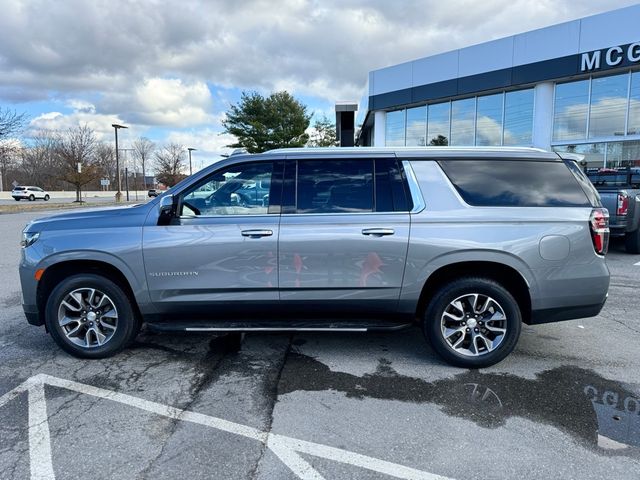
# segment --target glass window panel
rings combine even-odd
[[[298,162],[297,191],[297,213],[346,213],[369,212],[373,211],[373,160],[306,160]]]
[[[591,101],[589,119],[589,138],[607,136],[624,135],[625,121],[627,101],[628,82],[629,78],[628,74],[618,75],[592,79],[591,92]]]
[[[587,163],[587,169],[599,169],[604,167],[606,143],[595,143],[593,144],[565,145],[552,147],[554,151],[580,154],[584,156]]]
[[[630,96],[629,113],[627,135],[636,135],[640,134],[640,72],[632,72]]]
[[[209,176],[201,183],[185,192],[181,197],[180,201],[181,215],[190,216],[247,215],[263,215],[268,213],[269,197],[273,167],[272,162],[260,162],[256,163],[244,163],[228,167]]]
[[[429,145],[436,145],[445,146],[449,144],[450,126],[450,105],[449,101],[444,103],[428,105],[428,127],[427,136]]]
[[[406,118],[406,146],[426,146],[426,106],[421,106],[419,107],[407,109]]]
[[[476,139],[476,145],[487,146],[501,145],[502,141],[502,132],[503,94],[495,94],[497,95],[482,96],[477,99]]]
[[[386,116],[386,123],[385,144],[388,146],[405,146],[405,110],[398,110],[396,111],[388,112]]]
[[[476,206],[589,206],[588,199],[574,176],[564,163],[560,161],[492,160],[447,160],[439,162],[461,196],[468,204]]]
[[[640,166],[640,141],[626,141],[624,142],[612,142],[607,144],[607,168],[616,168],[629,166],[634,167]]]
[[[453,101],[451,105],[452,112],[451,119],[451,132],[450,145],[461,146],[470,146],[474,145],[475,120],[475,98],[471,98],[461,100]]]
[[[504,137],[504,145],[528,146],[532,145],[533,110],[534,96],[533,89],[528,89],[519,91],[507,92],[505,96]]]
[[[582,80],[582,81],[560,84],[556,84],[555,91],[554,122],[553,135],[554,140],[561,140],[584,139],[586,134],[586,129],[588,106],[589,84],[589,80]]]

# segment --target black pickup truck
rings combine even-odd
[[[636,167],[625,167],[627,168],[587,170],[587,175],[600,194],[603,206],[608,209],[610,216],[610,228],[611,236],[624,237],[627,252],[636,254],[640,253],[640,168]]]

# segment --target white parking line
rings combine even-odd
[[[45,394],[44,387],[44,383],[38,383],[29,388],[28,395],[29,408],[28,413],[29,446],[31,479],[33,480],[48,480],[54,478],[51,449],[50,435]]]
[[[636,266],[640,266],[640,261],[634,264]]]
[[[300,454],[301,453],[342,463],[388,475],[392,477],[409,480],[452,480],[445,477],[338,448],[262,431],[251,427],[211,416],[188,411],[125,394],[43,374],[38,374],[0,397],[0,408],[27,390],[29,405],[29,437],[31,472],[31,480],[55,480],[54,474],[44,385],[49,385],[116,402],[170,418],[194,423],[255,440],[264,444],[297,476],[303,480],[325,480]]]

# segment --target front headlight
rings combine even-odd
[[[28,247],[37,241],[39,237],[40,233],[38,232],[23,232],[22,237],[21,246],[24,248]]]

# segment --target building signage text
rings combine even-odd
[[[640,62],[640,42],[636,42],[625,46],[617,46],[606,49],[598,50],[581,54],[580,71],[583,72],[632,64]]]

